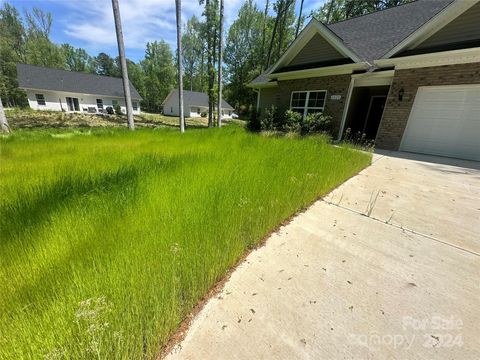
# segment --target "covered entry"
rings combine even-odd
[[[361,133],[359,134],[364,134],[367,139],[375,140],[376,136],[387,98],[389,87],[387,86],[375,86],[373,87],[355,87],[352,93],[345,129],[350,129],[352,134]]]
[[[393,71],[384,71],[376,73],[369,73],[353,75],[346,107],[346,113],[344,117],[342,138],[346,135],[347,129],[353,136],[363,137],[367,140],[375,140],[382,117],[393,76]]]
[[[474,85],[434,86],[419,87],[417,92],[400,148],[399,150],[475,160],[480,161],[480,84]]]

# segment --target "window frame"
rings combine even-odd
[[[136,101],[132,101],[132,109],[135,111],[139,110],[138,109],[138,102]]]
[[[101,99],[97,98],[96,101],[97,109],[99,110],[103,110],[104,108],[103,99]]]
[[[321,110],[317,112],[319,112],[323,113],[325,108],[328,92],[327,90],[299,90],[295,91],[291,92],[290,106],[290,110],[299,110],[303,109],[303,111],[302,118],[305,119],[308,113],[308,110]],[[325,94],[322,107],[309,107],[308,104],[310,98],[310,94],[313,93],[320,93],[322,92]],[[292,107],[293,97],[294,93],[306,93],[305,105],[302,107],[296,106]]]
[[[46,104],[45,95],[41,93],[35,93],[35,95],[36,101],[38,106],[46,106]],[[43,99],[39,100],[39,98],[40,97]],[[44,103],[41,103],[42,102]]]
[[[112,99],[112,106],[114,107],[118,105],[119,105],[119,101],[115,99]]]

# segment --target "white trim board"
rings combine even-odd
[[[387,70],[389,71],[369,72],[361,74],[353,74],[352,76],[355,80],[355,87],[374,86],[389,86],[393,81],[395,70]]]
[[[435,53],[423,54],[394,58],[374,60],[374,63],[380,67],[389,67],[394,66],[396,70],[403,69],[450,65],[472,63],[480,62],[480,48],[473,48],[447,51]]]
[[[300,79],[314,77],[318,77],[335,75],[350,74],[355,70],[364,70],[368,69],[370,65],[365,62],[359,62],[361,63],[356,63],[340,65],[319,68],[300,70],[266,75],[270,78],[278,80],[285,80]]]
[[[401,51],[409,47],[413,47],[417,46],[438,31],[467,10],[480,1],[480,0],[457,0],[447,6],[432,18],[394,47],[381,57],[384,59],[390,58]]]

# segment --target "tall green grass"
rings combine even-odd
[[[0,359],[38,358],[121,358],[136,359],[154,357],[184,317],[213,284],[222,277],[241,255],[284,220],[369,164],[370,156],[350,149],[332,147],[322,138],[293,139],[264,137],[247,133],[235,126],[218,130],[191,130],[182,135],[173,130],[151,131],[102,130],[54,134],[50,131],[20,132],[1,140],[0,189]]]

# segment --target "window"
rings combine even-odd
[[[201,113],[201,109],[199,108],[197,108],[197,113],[200,114]]]
[[[112,106],[114,107],[118,105],[118,100],[112,100]]]
[[[46,104],[45,99],[43,94],[35,94],[36,100],[38,105],[40,105],[45,106]]]
[[[103,100],[101,99],[96,99],[97,106],[98,110],[103,110]]]
[[[80,111],[79,102],[78,98],[66,97],[67,106],[69,111]]]
[[[138,110],[138,102],[134,101],[133,103],[132,101],[132,107],[134,111]]]
[[[305,118],[307,114],[319,112],[323,112],[325,104],[326,94],[327,93],[324,89],[320,91],[296,91],[292,92],[291,99],[290,109],[299,113]]]

